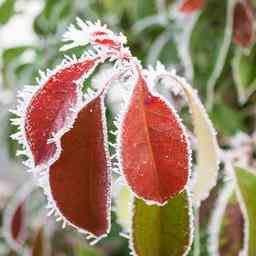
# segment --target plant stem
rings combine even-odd
[[[199,212],[199,207],[195,208],[195,218],[194,223],[195,221],[194,239],[194,245],[193,256],[200,256],[200,229]]]

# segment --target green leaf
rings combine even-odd
[[[256,190],[256,172],[254,171],[239,167],[235,168],[236,185],[236,189],[238,196],[239,202],[244,216],[245,222],[245,236],[244,255],[251,256],[256,256],[256,245],[255,241],[256,233],[256,196],[255,198]]]
[[[156,1],[154,0],[140,1],[142,0],[135,0],[136,4],[136,11],[137,17],[138,19],[143,18],[147,16],[152,15],[156,13]]]
[[[5,0],[0,7],[0,24],[2,24],[2,25],[7,23],[11,17],[15,14],[15,7],[14,9],[15,0]]]
[[[26,46],[22,47],[18,47],[10,48],[4,50],[2,56],[2,64],[3,68],[2,69],[3,83],[5,87],[12,87],[23,84],[23,82],[27,83],[30,82],[31,75],[32,73],[35,69],[35,64],[28,66],[29,65],[24,66],[25,64],[21,57],[28,50],[32,50],[33,48]],[[19,80],[18,74],[20,74],[20,78]],[[20,69],[22,72],[21,74],[19,71]],[[26,71],[28,72],[23,72]]]
[[[58,28],[62,26],[63,28],[66,24],[65,23],[69,22],[68,18],[74,13],[72,9],[74,8],[73,1],[65,0],[61,1],[55,0],[47,0],[44,9],[34,21],[34,29],[36,33],[42,36],[46,36],[50,34],[54,34],[57,32]]]
[[[135,199],[134,204],[134,208],[132,230],[131,246],[135,253],[135,255],[144,256],[178,256],[185,255],[191,246],[192,236],[191,229],[192,222],[191,203],[186,190],[184,192],[169,200],[167,204],[163,206],[151,205],[147,205],[142,199]]]
[[[198,20],[193,29],[191,37],[190,48],[194,70],[194,85],[198,87],[202,93],[204,95],[212,93],[217,80],[221,74],[228,52],[231,40],[232,32],[231,25],[231,8],[228,0],[220,1],[208,0]]]
[[[233,75],[235,82],[236,83],[238,92],[239,100],[242,104],[245,103],[250,96],[256,89],[256,46],[255,44],[249,52],[244,51],[240,48],[236,48],[235,55],[233,59],[232,67],[233,69]]]
[[[236,109],[234,109],[227,105],[222,101],[218,100],[213,107],[213,108],[210,114],[211,119],[212,119],[216,129],[219,133],[225,136],[231,136],[236,134],[237,132],[246,130],[245,129],[244,124],[244,113]]]
[[[23,46],[21,47],[17,47],[5,49],[2,56],[4,63],[9,63],[14,60],[28,49],[29,49],[29,47]]]

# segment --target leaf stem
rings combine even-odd
[[[195,213],[194,217],[195,215],[194,222],[195,222],[194,227],[195,227],[194,234],[194,243],[193,256],[200,256],[200,228],[199,207],[196,207],[195,209]]]

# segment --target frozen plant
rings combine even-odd
[[[77,19],[77,24],[69,27],[63,38],[65,45],[60,49],[64,51],[79,46],[88,47],[80,58],[66,56],[62,63],[53,70],[41,71],[37,86],[26,86],[19,94],[19,103],[16,110],[11,111],[18,116],[11,122],[20,129],[12,138],[17,140],[23,147],[16,154],[26,156],[24,163],[43,189],[48,201],[49,215],[55,215],[58,221],[62,221],[64,227],[68,224],[84,234],[93,244],[109,233],[110,229],[111,196],[112,176],[117,177],[117,181],[121,187],[115,194],[117,209],[119,194],[125,188],[132,194],[128,197],[130,206],[128,214],[117,214],[129,218],[129,227],[124,229],[130,240],[130,247],[133,254],[143,256],[186,255],[191,247],[193,232],[192,202],[197,208],[203,199],[207,198],[210,191],[216,183],[219,159],[219,152],[216,139],[216,134],[200,100],[193,88],[182,78],[176,75],[175,71],[168,72],[162,64],[144,69],[137,58],[133,56],[126,44],[126,37],[121,34],[116,34],[99,22],[93,23]],[[187,103],[191,111],[196,141],[196,163],[194,167],[193,182],[191,182],[191,149],[188,133],[175,109],[156,89],[157,85],[164,81],[173,94],[182,96]],[[115,129],[108,132],[106,117],[106,96],[114,84],[124,88],[120,92],[120,110],[116,112]],[[84,83],[98,71],[98,66],[103,63],[111,63],[110,68],[97,80],[98,88],[84,90]]]

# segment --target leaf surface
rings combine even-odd
[[[134,208],[132,228],[132,237],[131,246],[135,253],[135,255],[144,256],[178,256],[185,255],[190,247],[192,238],[191,227],[191,207],[187,192],[185,191],[168,201],[168,202],[165,206],[147,205],[142,199],[135,199],[134,204]]]
[[[182,125],[178,117],[172,108],[158,96],[154,96],[149,90],[143,78],[139,79],[133,90],[126,113],[121,121],[121,127],[119,132],[118,141],[120,149],[119,156],[121,160],[121,168],[129,186],[137,196],[149,201],[159,204],[163,204],[167,202],[169,198],[174,196],[184,189],[184,187],[187,183],[189,174],[189,165],[190,159],[188,142]]]
[[[62,137],[61,141],[62,151],[59,159],[50,167],[49,174],[50,191],[51,193],[50,198],[55,208],[63,220],[85,233],[90,233],[97,237],[99,237],[107,233],[109,228],[109,224],[110,204],[111,200],[110,195],[110,178],[108,152],[106,146],[107,140],[105,132],[106,126],[105,115],[103,105],[103,100],[102,96],[97,96],[81,109],[75,121],[73,128]]]

